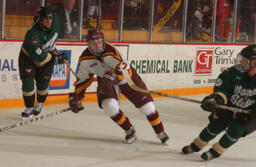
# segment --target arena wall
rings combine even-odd
[[[112,43],[128,60],[136,69],[147,85],[150,90],[154,90],[179,96],[202,94],[207,94],[212,92],[213,85],[216,78],[220,72],[234,64],[236,56],[245,45],[221,45],[199,44],[189,44],[139,43]],[[18,57],[22,41],[0,41],[0,99],[0,108],[21,107],[23,106],[21,87],[21,82],[19,78],[18,61]],[[76,80],[66,65],[57,65],[52,76],[52,80],[49,86],[49,96],[46,102],[46,105],[57,104],[65,104],[68,102],[67,98],[68,92],[73,92],[74,88],[73,84]],[[57,49],[68,54],[69,58],[69,63],[72,69],[76,70],[79,57],[83,51],[88,45],[84,42],[57,42]],[[96,101],[96,97],[95,92],[97,84],[94,81],[87,92],[85,101]]]

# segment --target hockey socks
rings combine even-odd
[[[224,147],[225,148],[227,148],[234,144],[240,137],[244,135],[245,131],[244,127],[239,122],[233,121],[230,125],[227,131],[221,138],[219,141],[220,145]]]
[[[30,96],[25,96],[23,95],[24,102],[26,107],[29,108],[33,107],[34,106],[35,98],[35,94],[34,94]]]
[[[147,117],[147,118],[154,130],[156,134],[158,134],[162,132],[163,131],[164,131],[163,125],[161,121],[160,117],[157,111],[155,113],[151,114],[148,116]]]
[[[44,103],[48,95],[49,94],[43,95],[41,95],[37,93],[37,102]]]
[[[209,141],[216,137],[216,136],[222,131],[212,126],[212,124],[208,124],[208,126],[204,128],[201,132],[199,136],[201,140],[202,138],[202,140],[207,142]]]
[[[112,117],[111,118],[113,121],[123,129],[126,131],[130,129],[132,125],[131,124],[129,120],[121,110],[119,110],[119,113]]]
[[[159,115],[157,111],[155,111],[155,113],[148,115],[147,118],[154,130],[158,137],[161,141],[163,143],[165,143],[169,138],[167,134],[166,133],[165,131],[164,133],[164,128]]]
[[[209,142],[204,141],[199,137],[197,137],[191,144],[183,147],[182,152],[184,154],[190,154],[194,152],[197,152],[204,148],[208,143]]]

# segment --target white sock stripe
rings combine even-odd
[[[210,131],[208,127],[208,125],[206,129],[209,134],[213,136],[216,136],[217,134]]]
[[[227,133],[225,133],[225,134],[230,141],[232,142],[236,142],[238,139],[233,138]]]

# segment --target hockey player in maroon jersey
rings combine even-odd
[[[103,33],[98,29],[93,29],[88,31],[86,38],[88,44],[88,48],[84,50],[79,59],[79,63],[77,75],[78,79],[75,84],[75,91],[69,95],[69,103],[72,111],[76,113],[83,109],[80,101],[84,98],[84,94],[86,90],[91,84],[95,76],[97,76],[98,85],[97,89],[98,103],[100,108],[118,125],[126,132],[125,140],[129,143],[134,142],[137,138],[135,129],[127,117],[119,107],[118,100],[121,93],[143,113],[145,114],[149,122],[162,143],[165,143],[169,138],[167,134],[165,133],[163,125],[158,112],[153,104],[153,100],[150,94],[138,92],[129,87],[122,74],[121,70],[128,70],[131,78],[137,86],[146,89],[146,86],[136,71],[118,51],[115,47],[104,41]]]

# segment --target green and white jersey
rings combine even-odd
[[[245,109],[251,109],[256,107],[256,77],[250,78],[248,77],[246,73],[242,73],[237,70],[234,66],[233,66],[221,73],[218,77],[214,86],[214,93],[221,93],[225,95],[228,102],[227,103],[228,105]]]
[[[58,37],[59,27],[59,21],[58,17],[54,14],[53,22],[50,31],[42,31],[39,24],[39,18],[35,16],[35,21],[27,32],[22,46],[22,49],[25,53],[35,64],[43,62],[47,58],[47,54],[53,52],[55,49],[56,51],[55,44]]]

